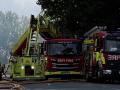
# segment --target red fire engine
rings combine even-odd
[[[45,76],[52,76],[57,77],[62,76],[66,78],[67,77],[75,76],[74,79],[77,75],[78,76],[82,75],[83,65],[84,62],[83,59],[81,47],[82,47],[82,41],[78,39],[50,39],[45,41],[43,46],[45,46],[42,51],[44,51],[43,55],[46,59],[47,63],[46,64]]]
[[[103,81],[108,80],[112,81],[110,80],[116,80],[114,79],[120,80],[120,32],[119,28],[115,28],[99,27],[97,26],[95,27],[85,34],[86,39],[85,40],[83,46],[84,55],[85,63],[85,72],[86,80],[91,80],[95,79],[101,81],[101,80]]]

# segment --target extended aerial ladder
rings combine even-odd
[[[53,22],[50,21],[50,18],[45,15],[43,16],[39,15],[36,19],[33,15],[31,15],[31,19],[29,28],[25,31],[25,33],[21,36],[19,40],[13,48],[11,52],[12,55],[18,56],[22,56],[22,54],[27,54],[28,56],[30,52],[29,51],[31,46],[32,48],[34,44],[37,43],[38,38],[37,40],[38,37],[39,39],[39,35],[43,37],[44,39],[55,38],[61,37],[61,33],[59,32],[59,28],[54,25]]]

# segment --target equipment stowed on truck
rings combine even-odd
[[[84,50],[82,51],[84,51],[85,67],[85,72],[86,80],[90,80],[97,79],[98,81],[113,80],[120,80],[120,32],[119,28],[107,28],[106,26],[102,27],[99,27],[97,26],[95,27],[85,34],[86,39],[84,41],[83,46]],[[92,43],[89,42],[92,41]]]
[[[78,39],[69,38],[69,39],[64,38],[59,31],[58,27],[55,26],[49,19],[49,17],[46,17],[44,14],[43,16],[39,15],[36,19],[32,14],[31,18],[30,27],[22,36],[18,42],[12,50],[11,57],[9,61],[10,62],[11,70],[11,76],[14,80],[19,79],[17,80],[28,79],[32,79],[36,80],[41,79],[45,79],[50,76],[59,77],[68,77],[72,75],[74,75],[79,76],[83,74],[82,72],[83,68],[83,63],[84,63],[81,49],[82,45],[82,40]],[[41,36],[44,39],[41,43]]]

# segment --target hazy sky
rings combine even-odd
[[[5,11],[10,11],[15,12],[19,15],[23,15],[30,16],[31,14],[38,15],[40,11],[40,6],[36,4],[36,1],[38,0],[0,0],[0,11],[7,12]]]

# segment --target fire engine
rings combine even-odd
[[[18,42],[13,48],[11,52],[11,56],[9,61],[11,68],[11,75],[12,79],[16,80],[17,78],[18,80],[25,79],[44,79],[50,76],[59,77],[59,76],[68,77],[72,75],[76,75],[77,76],[82,75],[83,66],[82,68],[84,62],[83,60],[81,46],[82,48],[82,40],[78,39],[70,38],[69,39],[62,37],[61,33],[59,32],[59,28],[54,25],[49,19],[49,17],[46,17],[44,14],[43,16],[39,15],[36,19],[32,14],[31,18],[30,25],[28,29],[22,36]],[[42,37],[43,39],[43,40],[41,39]]]
[[[49,77],[50,76],[59,77],[63,76],[64,79],[64,77],[71,78],[69,77],[76,75],[74,76],[79,76],[80,78],[80,74],[82,77],[83,62],[84,64],[83,57],[81,51],[82,41],[78,39],[52,39],[45,41],[44,46],[46,46],[43,51],[47,51],[44,54],[44,55],[46,58],[47,62],[46,66],[45,75]]]
[[[84,34],[86,35],[83,35],[87,38],[84,41],[83,45],[83,49],[85,62],[84,66],[85,72],[85,77],[87,81],[95,79],[98,81],[103,81],[110,80],[108,81],[115,80],[120,80],[120,32],[119,28],[114,28],[103,26],[97,26],[93,28],[88,32]]]

